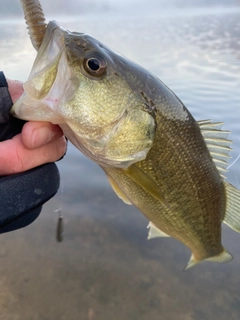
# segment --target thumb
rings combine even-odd
[[[23,89],[23,83],[15,80],[6,79],[8,84],[8,90],[10,94],[11,98],[13,102],[14,104],[22,94],[24,90]]]

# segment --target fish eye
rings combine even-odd
[[[107,63],[104,57],[101,55],[97,53],[93,53],[85,58],[83,62],[83,66],[85,71],[90,75],[93,76],[98,77],[102,76],[105,72],[107,67]]]

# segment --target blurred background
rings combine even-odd
[[[78,150],[69,144],[67,155],[57,164],[61,174],[61,187],[58,194],[46,204],[38,220],[29,227],[1,236],[0,257],[0,320],[74,320],[78,319],[85,320],[160,320],[238,320],[240,316],[239,266],[240,262],[240,235],[223,225],[223,245],[234,255],[234,260],[228,264],[204,263],[186,272],[182,272],[190,256],[189,250],[175,239],[165,238],[147,240],[147,220],[135,207],[125,205],[113,192],[100,168],[82,155]],[[72,1],[54,1],[41,0],[42,5],[48,20],[57,20],[65,29],[88,33],[154,73],[177,94],[197,120],[208,119],[225,122],[223,129],[232,131],[229,137],[233,142],[230,163],[239,155],[240,146],[240,1],[234,0],[162,0],[122,1],[106,0]],[[26,81],[36,54],[29,40],[19,0],[0,0],[0,31],[1,37],[0,54],[1,68],[9,78]],[[64,241],[58,244],[55,239],[58,209],[62,210],[64,217]],[[240,188],[240,162],[238,161],[228,172],[228,181]]]
[[[231,7],[236,7],[240,5],[240,0],[129,0],[124,0],[120,1],[112,0],[67,0],[69,1],[62,0],[58,0],[51,2],[44,0],[40,2],[44,5],[45,14],[51,13],[55,15],[75,15],[90,14],[94,12],[102,13],[111,12],[116,13],[116,11],[120,11],[124,13],[124,16],[127,13],[147,12],[155,9],[162,12],[169,8],[174,9],[204,8]],[[9,0],[7,1],[1,0],[1,11],[0,15],[6,17],[10,16],[11,17],[22,14],[19,0]]]

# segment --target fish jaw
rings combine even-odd
[[[22,95],[15,103],[10,111],[13,116],[21,119],[35,121],[48,121],[58,125],[63,120],[58,111],[61,105],[67,100],[71,98],[73,88],[70,84],[71,71],[67,64],[66,57],[64,54],[64,48],[65,44],[64,40],[66,31],[60,28],[54,21],[49,23],[44,39],[34,63],[28,79],[23,85],[24,91]]]
[[[40,48],[28,80],[24,85],[24,93],[11,109],[12,115],[25,120],[36,121],[48,121],[59,125],[68,139],[89,158],[100,165],[127,168],[132,164],[145,159],[152,145],[155,132],[155,122],[151,108],[146,107],[146,103],[138,91],[133,88],[122,69],[128,63],[130,69],[132,64],[125,59],[90,36],[82,33],[72,33],[61,28],[54,22],[49,22],[43,42]],[[88,64],[97,59],[107,66],[106,72],[99,76],[86,71]],[[127,76],[131,78],[132,74]]]

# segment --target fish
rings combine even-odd
[[[228,138],[229,131],[220,129],[224,123],[207,120],[196,121],[182,101],[156,76],[137,64],[121,55],[86,33],[70,32],[54,21],[46,22],[40,2],[35,0],[27,1],[21,0],[33,45],[38,52],[28,79],[24,84],[24,93],[13,106],[11,113],[17,118],[34,121],[49,121],[60,126],[66,136],[79,150],[103,169],[114,191],[126,204],[135,206],[148,218],[148,238],[165,237],[175,238],[189,248],[192,254],[185,270],[205,261],[210,261],[222,263],[232,261],[232,255],[222,246],[222,222],[237,232],[240,232],[240,191],[235,187],[226,181],[226,176],[231,142]]]

